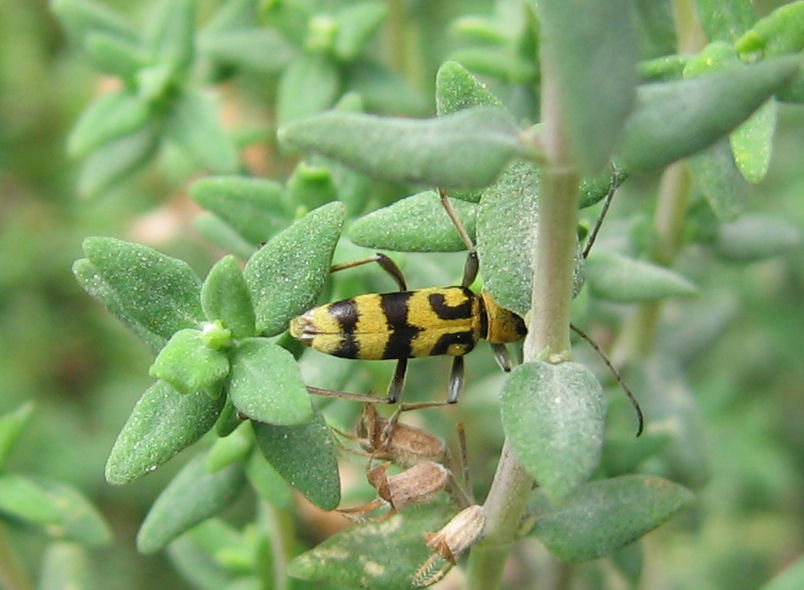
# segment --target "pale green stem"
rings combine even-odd
[[[10,542],[6,531],[4,527],[0,524],[0,588],[7,590],[32,590],[33,586],[22,566]]]
[[[531,362],[542,359],[559,363],[569,357],[569,329],[574,260],[577,249],[576,233],[578,177],[573,167],[559,99],[549,56],[545,59],[543,47],[542,72],[542,144],[544,159],[537,225],[531,262],[538,280],[534,281],[527,337],[524,348],[524,362]],[[515,457],[506,441],[484,508],[486,517],[484,539],[473,548],[470,555],[468,577],[470,590],[493,590],[500,587],[505,561],[515,541],[521,519],[526,509],[533,480]]]

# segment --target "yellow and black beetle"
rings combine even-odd
[[[501,307],[485,292],[475,293],[468,288],[477,275],[478,267],[476,251],[445,194],[441,191],[442,202],[470,250],[460,286],[440,287],[408,290],[402,271],[391,259],[380,253],[370,258],[332,267],[333,272],[375,261],[392,276],[399,286],[400,291],[380,294],[366,294],[312,308],[290,322],[290,335],[321,352],[341,357],[369,360],[397,359],[397,366],[384,401],[391,404],[397,402],[403,389],[408,358],[449,355],[454,357],[449,383],[448,403],[457,403],[463,384],[463,356],[472,350],[481,338],[490,342],[498,362],[504,370],[511,370],[505,344],[523,339],[526,333],[525,324],[519,316]],[[315,388],[309,388],[316,393],[323,393]],[[359,399],[364,397],[349,395]]]

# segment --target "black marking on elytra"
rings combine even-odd
[[[428,296],[428,300],[433,310],[440,319],[448,320],[472,318],[472,301],[476,296],[470,289],[459,287],[452,288],[462,290],[466,300],[458,305],[451,306],[446,303],[446,299],[443,293],[433,293]]]
[[[488,339],[488,331],[489,327],[488,322],[488,315],[484,301],[482,297],[478,297],[478,304],[480,319],[480,337],[484,339]]]
[[[408,304],[414,292],[407,291],[403,292],[382,294],[380,304],[388,324],[390,335],[383,354],[383,358],[390,359],[410,358],[412,356],[411,343],[415,337],[422,329],[418,327],[410,325],[408,321]]]
[[[450,345],[462,345],[465,347],[460,356],[469,352],[473,349],[476,343],[475,337],[471,330],[466,331],[452,332],[441,335],[430,353],[432,356],[448,354],[448,349]]]
[[[358,313],[357,305],[353,299],[348,299],[330,304],[328,310],[329,314],[338,321],[343,335],[342,340],[339,346],[332,354],[335,356],[347,358],[357,358],[359,350],[359,345],[354,334],[358,318]]]

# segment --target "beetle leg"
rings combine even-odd
[[[408,358],[402,358],[397,361],[395,371],[387,391],[386,402],[392,404],[397,402],[401,396],[404,387]]]
[[[511,366],[510,358],[506,345],[501,343],[491,343],[491,345],[495,360],[500,368],[505,372],[510,372]]]
[[[381,253],[377,253],[373,256],[365,259],[334,265],[330,268],[330,272],[335,272],[374,262],[378,263],[395,281],[398,285],[401,291],[406,291],[407,287],[403,272],[399,267],[392,259]]]
[[[464,367],[463,356],[455,356],[453,362],[449,380],[448,393],[448,397],[447,402],[452,404],[457,402],[463,389],[463,385]]]

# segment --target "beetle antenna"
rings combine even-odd
[[[611,165],[611,181],[609,190],[604,200],[604,204],[592,230],[589,235],[582,254],[584,260],[587,258],[592,247],[613,199],[614,194],[619,186],[618,172],[613,162]]]
[[[644,417],[641,407],[630,389],[625,382],[620,373],[611,362],[607,356],[597,344],[584,332],[571,323],[569,328],[588,343],[600,356],[603,361],[612,373],[631,403],[637,415],[638,425],[636,436],[638,437],[642,434],[644,425]]]

